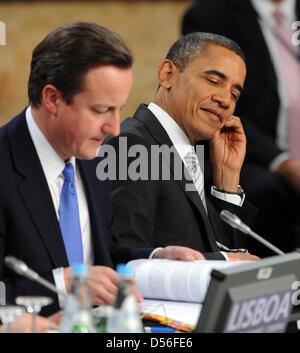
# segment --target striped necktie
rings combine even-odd
[[[206,199],[205,201],[204,177],[201,169],[199,161],[195,151],[194,147],[191,146],[190,151],[184,156],[184,160],[186,164],[186,167],[188,171],[196,189],[197,190],[202,202],[204,207],[207,213]]]

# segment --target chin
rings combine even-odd
[[[97,153],[95,152],[92,154],[90,154],[86,155],[84,159],[87,160],[91,160],[96,158],[97,157]]]
[[[195,140],[196,142],[201,141],[209,140],[214,136],[215,132],[211,133],[212,132],[204,132],[195,137]]]
[[[85,151],[87,152],[82,152],[77,154],[76,158],[82,160],[91,160],[95,158],[96,158],[97,154],[96,156],[97,151],[87,151],[89,152]]]
[[[206,131],[204,131],[202,137],[203,135],[202,139],[205,140],[209,140],[213,138],[217,131],[219,131],[219,129],[213,128],[214,129],[209,129]]]

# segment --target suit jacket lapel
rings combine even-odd
[[[11,148],[15,167],[17,171],[23,178],[19,186],[19,192],[30,215],[48,251],[54,267],[69,266],[59,225],[48,186],[37,154],[30,136],[25,117],[25,111],[15,121],[15,123],[10,127],[9,134],[9,141]]]
[[[160,123],[157,119],[152,113],[145,105],[141,105],[135,114],[134,118],[142,122],[147,128],[158,145],[166,145],[171,148],[173,145],[168,135]],[[186,191],[186,185],[192,181],[185,179],[183,174],[183,179],[176,181],[186,196],[198,210],[200,212],[208,237],[212,249],[217,250],[216,242],[210,222],[198,192],[194,191]],[[175,175],[173,163],[169,163],[169,154],[165,155],[168,152],[162,152],[165,162],[169,164],[170,169],[173,176]],[[181,160],[181,158],[175,150],[173,154],[176,154],[176,159]],[[183,162],[181,161],[182,165],[182,169],[188,174]]]
[[[85,191],[88,205],[91,227],[91,239],[94,251],[94,264],[99,265],[112,266],[111,257],[109,253],[110,245],[108,244],[112,239],[106,239],[106,223],[103,215],[106,214],[105,209],[108,206],[103,196],[110,192],[106,189],[105,191],[103,188],[108,186],[108,184],[99,181],[96,176],[97,159],[90,161],[77,161]]]

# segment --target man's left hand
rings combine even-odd
[[[216,132],[214,136],[210,141],[210,155],[214,171],[214,183],[217,189],[224,190],[230,192],[238,192],[238,188],[241,168],[244,161],[246,150],[246,138],[242,124],[239,118],[233,115],[229,120],[227,120],[222,129]]]
[[[204,256],[198,251],[192,249],[187,247],[175,246],[168,246],[166,247],[158,250],[154,253],[153,258],[156,259],[166,259],[175,260],[188,261],[201,260],[205,260]]]

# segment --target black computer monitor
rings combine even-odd
[[[294,253],[267,258],[257,262],[253,262],[220,270],[213,270],[211,274],[211,280],[201,312],[195,332],[286,332],[288,328],[297,330],[297,321],[300,320],[300,253]]]

